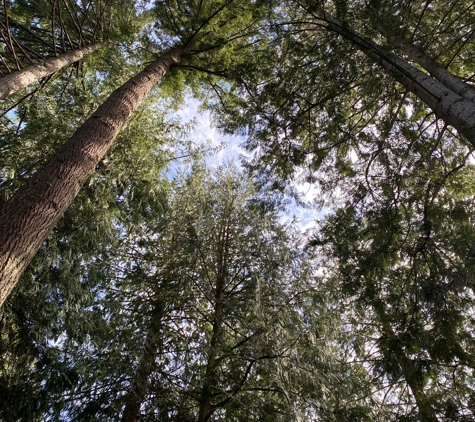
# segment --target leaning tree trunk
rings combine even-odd
[[[218,358],[222,343],[223,321],[223,308],[224,290],[225,286],[224,282],[218,282],[218,290],[215,297],[216,301],[214,311],[213,331],[210,346],[210,350],[206,367],[205,377],[201,391],[200,403],[199,404],[198,422],[205,422],[209,420],[213,412],[212,401],[216,387],[217,380]]]
[[[422,422],[440,422],[436,414],[435,410],[432,406],[431,401],[424,390],[425,384],[422,378],[414,368],[415,362],[408,357],[403,349],[399,344],[399,340],[393,330],[389,322],[388,317],[385,311],[383,302],[377,297],[373,297],[373,307],[381,325],[384,336],[389,339],[393,347],[393,353],[416,403],[417,408],[419,412],[419,416]]]
[[[475,104],[452,91],[452,90],[431,76],[423,72],[404,60],[392,54],[388,57],[373,51],[368,51],[367,54],[373,57],[379,65],[385,69],[391,76],[405,87],[409,91],[413,93],[434,111],[436,116],[455,128],[461,134],[475,147]]]
[[[450,72],[445,68],[441,66],[418,48],[402,39],[391,35],[387,37],[389,44],[396,46],[408,56],[408,57],[427,71],[435,78],[455,93],[466,99],[475,103],[475,88],[469,85],[458,77]]]
[[[137,422],[140,411],[140,407],[147,393],[148,379],[155,367],[155,360],[159,343],[161,338],[161,333],[163,306],[161,302],[155,305],[150,325],[145,342],[141,359],[137,368],[130,388],[124,399],[126,404],[122,415],[121,422]]]
[[[219,354],[222,349],[224,333],[223,327],[224,319],[224,302],[226,295],[226,276],[227,272],[230,236],[227,221],[223,226],[220,238],[220,245],[218,245],[218,252],[217,261],[218,272],[216,280],[214,301],[213,330],[209,347],[209,351],[205,375],[201,391],[198,416],[197,422],[208,422],[216,408],[212,407],[212,400],[217,390],[219,362]]]
[[[116,136],[135,108],[144,97],[158,82],[181,55],[185,48],[179,47],[162,56],[116,90],[37,173],[5,203],[0,211],[0,307],[2,305],[17,282],[19,278],[39,248],[78,193],[82,186],[110,147]]]
[[[425,73],[393,53],[385,51],[378,45],[328,14],[324,14],[322,20],[327,24],[327,28],[343,36],[373,60],[398,82],[402,84],[407,90],[413,93],[435,112],[436,116],[452,126],[475,147],[475,104],[465,98],[435,78]]]
[[[19,70],[0,78],[0,100],[1,100],[43,78],[53,74],[61,69],[69,66],[85,57],[91,53],[99,49],[102,45],[101,43],[94,43],[80,49],[71,51],[56,57],[49,58],[41,62],[27,67],[23,69]]]

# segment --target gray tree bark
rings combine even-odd
[[[42,78],[53,74],[61,69],[69,66],[85,57],[91,53],[101,48],[102,43],[95,43],[76,50],[70,51],[59,56],[47,59],[42,62],[35,64],[0,78],[0,100],[7,98],[10,95],[36,82]]]
[[[387,55],[381,55],[373,51],[368,51],[367,54],[373,57],[380,66],[387,70],[389,74],[411,92],[415,94],[420,99],[433,110],[437,117],[443,120],[448,124],[452,126],[475,147],[475,104],[452,91],[452,90],[431,76],[423,72],[404,60],[393,54]]]
[[[392,52],[386,52],[378,45],[328,14],[324,14],[323,21],[327,23],[328,29],[338,33],[350,41],[368,56],[372,58],[378,65],[386,70],[388,74],[414,94],[433,110],[436,116],[452,126],[475,147],[475,104],[450,88],[440,81],[412,65]]]
[[[140,411],[140,407],[147,393],[148,379],[155,367],[155,360],[159,343],[161,338],[160,330],[162,323],[162,317],[163,307],[161,303],[157,303],[155,307],[145,342],[142,356],[138,366],[130,389],[125,397],[125,401],[126,405],[122,414],[121,422],[137,422]]]
[[[475,89],[440,65],[415,46],[395,36],[388,36],[387,38],[389,43],[399,48],[412,60],[419,65],[435,78],[455,93],[472,102],[475,102]]]
[[[23,272],[39,248],[78,193],[82,186],[109,148],[120,130],[138,104],[180,57],[185,48],[179,47],[163,55],[115,91],[111,95],[36,174],[6,202],[0,211],[0,306],[4,303]]]

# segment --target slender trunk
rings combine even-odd
[[[388,42],[393,45],[399,48],[410,57],[409,58],[418,64],[427,71],[435,78],[455,93],[468,100],[475,103],[475,89],[466,83],[433,60],[423,52],[413,45],[395,36],[388,36]]]
[[[424,387],[425,383],[418,372],[414,370],[415,362],[406,356],[406,354],[402,347],[399,346],[399,340],[395,334],[389,322],[388,317],[384,309],[384,305],[377,297],[373,297],[373,306],[377,315],[384,334],[391,342],[396,360],[402,371],[405,380],[411,391],[416,403],[421,421],[426,422],[439,422],[434,409],[431,404],[430,400],[424,392]]]
[[[223,339],[223,302],[225,298],[226,279],[229,239],[229,232],[227,224],[224,224],[222,231],[221,243],[218,247],[218,272],[215,290],[215,297],[214,316],[212,337],[210,343],[210,350],[207,363],[204,382],[202,388],[198,418],[197,422],[207,422],[210,418],[214,410],[212,406],[212,400],[215,394],[214,392],[216,388],[218,379],[218,373],[219,353],[222,347]]]
[[[218,361],[220,346],[222,342],[223,306],[224,292],[224,282],[218,282],[217,286],[218,288],[215,299],[213,330],[210,346],[210,351],[206,368],[205,379],[202,388],[198,418],[198,422],[204,422],[208,421],[212,413],[212,404],[213,390],[216,386]]]
[[[437,117],[443,120],[448,124],[452,126],[475,147],[475,104],[455,93],[450,89],[435,79],[395,55],[391,55],[389,60],[373,52],[366,53],[373,57],[379,65],[386,69],[391,75],[409,91],[415,94],[427,105],[433,110]]]
[[[341,35],[350,41],[385,70],[397,81],[418,97],[435,112],[436,116],[452,126],[475,147],[475,104],[456,93],[436,79],[420,70],[391,52],[384,51],[381,47],[326,13],[322,19],[328,24],[327,28]]]
[[[148,379],[155,366],[155,360],[160,339],[160,335],[162,320],[162,308],[161,303],[156,305],[154,311],[143,349],[143,353],[135,374],[131,387],[125,397],[125,401],[126,405],[122,415],[121,422],[137,422],[140,411],[140,407],[144,399],[147,392],[147,385]]]
[[[130,116],[137,105],[165,74],[173,63],[177,61],[183,51],[183,46],[163,55],[115,91],[38,172],[4,204],[0,212],[0,306],[2,305],[30,261],[75,197],[85,182],[109,148],[119,131]]]
[[[61,55],[47,59],[42,62],[29,66],[23,69],[19,70],[0,78],[0,100],[4,99],[10,95],[36,82],[42,78],[53,74],[61,69],[69,66],[85,57],[91,53],[101,48],[102,43],[96,43],[84,47],[80,49],[71,51]]]

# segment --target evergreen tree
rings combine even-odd
[[[65,406],[67,390],[80,381],[75,375],[80,371],[63,341],[67,336],[82,345],[86,340],[88,330],[97,323],[88,311],[93,304],[96,294],[115,274],[103,266],[103,262],[108,262],[121,243],[120,231],[138,225],[146,217],[152,218],[165,201],[164,192],[168,184],[164,171],[166,165],[174,159],[175,154],[183,155],[186,144],[180,146],[181,128],[165,117],[169,110],[152,104],[153,96],[141,105],[104,160],[43,245],[2,310],[2,365],[0,369],[2,388],[0,406],[2,418],[6,420],[43,420]],[[3,156],[2,163],[7,164],[16,177],[2,184],[4,191],[14,191],[25,171],[31,169],[32,160],[39,167],[45,151],[54,150],[56,146],[50,144],[52,135],[74,130],[75,120],[80,121],[83,115],[72,109],[64,110],[65,121],[58,121],[53,118],[62,105],[55,102],[58,108],[51,108],[51,102],[38,101],[35,106],[36,116],[31,115],[22,135],[23,144]],[[95,104],[88,104],[89,91],[83,92],[66,81],[59,88],[66,103],[73,97],[77,104],[93,108]],[[54,94],[55,85],[51,84],[41,93],[47,98]],[[89,85],[108,89],[106,81],[92,80]],[[47,131],[39,131],[38,126],[49,119],[52,123]],[[31,138],[37,142],[25,143]]]
[[[268,38],[272,51],[260,43],[255,50],[256,73],[235,74],[236,83],[221,92],[221,100],[211,105],[220,115],[219,122],[224,131],[245,130],[248,135],[247,148],[257,154],[249,166],[258,178],[265,172],[267,182],[284,189],[285,181],[299,174],[311,182],[322,165],[331,162],[338,170],[343,162],[349,163],[351,152],[374,131],[388,137],[394,136],[402,123],[416,119],[424,131],[434,131],[434,137],[438,136],[437,126],[444,127],[444,136],[457,139],[463,144],[473,145],[473,89],[470,80],[474,68],[467,47],[472,35],[464,20],[470,4],[437,2],[426,8],[415,2],[381,2],[371,3],[328,1],[319,3],[296,1],[288,3],[269,16]]]
[[[41,63],[33,65],[3,77],[0,80],[0,100],[43,78],[51,75],[65,67],[67,67],[80,60],[89,54],[97,50],[101,47],[101,44],[96,43],[96,44],[89,45],[80,49],[69,52],[57,57],[48,59]]]
[[[189,4],[191,16],[184,15],[184,27],[178,27],[175,20],[168,21],[168,7],[161,11],[159,2],[158,11],[164,14],[165,24],[160,30],[164,31],[168,28],[176,36],[180,38],[178,45],[162,55],[143,70],[115,91],[54,155],[28,182],[5,203],[1,210],[0,223],[0,234],[2,240],[0,264],[1,284],[1,292],[0,303],[3,303],[24,270],[40,246],[79,191],[82,186],[111,145],[120,129],[131,115],[136,106],[186,50],[192,56],[202,51],[207,52],[224,46],[231,40],[247,37],[254,18],[242,3],[235,11],[230,2],[209,5],[200,3],[195,12],[193,3]],[[231,17],[228,24],[226,16]]]
[[[468,159],[471,155],[461,145],[422,138],[416,129],[412,135],[411,154],[407,149],[403,132],[398,138],[382,143],[369,164],[362,160],[354,163],[355,167],[366,167],[366,171],[357,171],[339,186],[345,194],[344,204],[323,222],[316,244],[327,257],[327,264],[335,270],[331,283],[340,283],[338,296],[342,312],[348,321],[353,353],[366,364],[366,369],[378,387],[384,389],[388,401],[398,397],[395,418],[430,421],[448,420],[467,421],[473,418],[469,403],[473,394],[470,380],[473,362],[473,345],[471,340],[472,286],[472,253],[473,219],[472,215],[473,167]]]
[[[101,2],[91,1],[79,3],[37,1],[33,2],[16,1],[12,2],[5,1],[0,17],[1,56],[0,65],[0,100],[41,79],[46,80],[62,68],[70,66],[102,46],[100,42],[115,39],[130,31],[133,24],[128,16],[135,14],[133,4],[127,1]],[[129,8],[128,14],[120,13]]]
[[[9,199],[0,205],[4,287],[0,323],[1,418],[7,420],[207,420],[470,421],[474,419],[473,268],[473,150],[474,144],[473,35],[473,7],[470,1],[288,1],[283,3],[180,1],[159,1],[132,24],[144,29],[126,37],[132,27],[113,24],[119,43],[81,61],[81,71],[60,72],[40,90],[33,87],[7,98],[1,123],[0,193]],[[4,42],[1,70],[4,74],[95,42],[104,28],[103,2],[21,2],[5,2],[1,32]],[[247,165],[261,191],[232,167],[207,173],[195,159],[193,169],[169,184],[162,173],[167,161],[173,160],[180,124],[165,118],[181,100],[187,88],[215,111],[220,126],[227,131],[241,130],[248,135],[247,146],[256,153]],[[310,183],[319,193],[315,204],[323,213],[314,237],[303,251],[304,237],[279,221],[279,200],[266,187],[291,192],[293,181]],[[112,23],[137,13],[129,3],[111,3]],[[6,297],[31,258],[20,284]],[[7,263],[14,251],[16,245],[19,261]],[[196,156],[196,148],[187,147],[184,155]],[[32,218],[24,210],[31,200]]]

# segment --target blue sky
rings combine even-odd
[[[216,166],[227,161],[234,160],[235,164],[239,164],[241,154],[247,154],[240,146],[244,141],[244,137],[240,136],[224,135],[212,126],[210,115],[208,111],[199,110],[200,101],[192,97],[187,97],[185,106],[176,112],[176,116],[180,121],[187,122],[195,119],[196,124],[194,130],[190,133],[189,137],[195,145],[210,142],[212,147],[220,147],[219,153],[210,155],[207,159],[208,166]]]
[[[199,109],[200,101],[192,97],[187,97],[186,101],[186,105],[176,112],[174,116],[183,122],[195,121],[195,127],[188,136],[194,145],[209,143],[214,148],[219,146],[219,152],[209,155],[206,161],[209,167],[217,166],[224,163],[231,161],[239,165],[242,155],[246,156],[250,155],[240,146],[246,139],[242,136],[223,135],[212,124],[209,112]],[[287,214],[281,216],[284,221],[296,218],[303,231],[314,227],[316,218],[322,218],[322,211],[312,207],[304,208],[296,206],[292,206]],[[308,203],[312,203],[318,193],[313,185],[306,183],[295,186]]]

